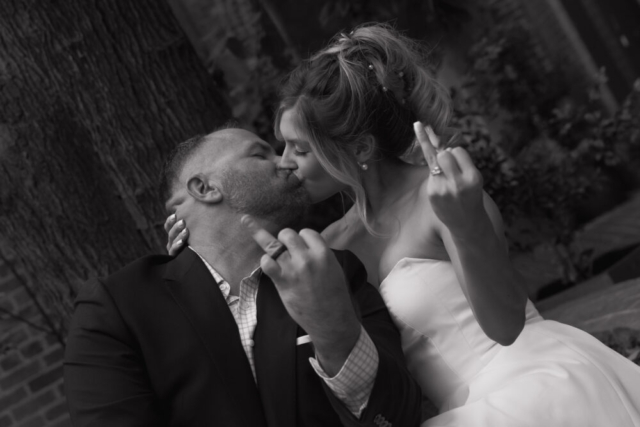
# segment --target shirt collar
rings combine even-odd
[[[224,283],[228,283],[207,260],[198,253],[195,249],[190,246],[187,247],[198,255],[204,263],[211,273],[218,286]],[[259,266],[253,270],[248,277],[243,278],[243,281],[249,278],[254,280],[259,281],[260,275],[262,271],[260,266]]]

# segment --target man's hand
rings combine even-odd
[[[333,377],[339,372],[358,339],[361,327],[352,304],[347,285],[342,269],[337,260],[320,235],[312,230],[304,229],[297,233],[291,229],[283,229],[278,235],[277,239],[258,225],[254,219],[246,214],[241,221],[266,253],[261,260],[261,268],[272,279],[289,314],[309,335],[314,345],[319,361],[327,375]],[[281,252],[283,244],[286,250]]]

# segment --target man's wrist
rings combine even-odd
[[[337,375],[347,359],[360,337],[361,331],[361,324],[357,321],[342,332],[329,338],[323,339],[319,337],[315,337],[310,334],[310,338],[314,346],[317,358],[324,371],[331,377]]]

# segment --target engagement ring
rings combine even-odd
[[[441,174],[442,172],[441,168],[439,166],[435,166],[435,167],[431,169],[430,173],[435,176]]]

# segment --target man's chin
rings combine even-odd
[[[304,191],[302,200],[288,201],[291,203],[284,203],[281,208],[266,215],[265,219],[273,223],[278,229],[289,228],[296,230],[300,230],[305,225],[310,207],[311,205],[308,196],[304,190],[300,188],[299,195]]]

